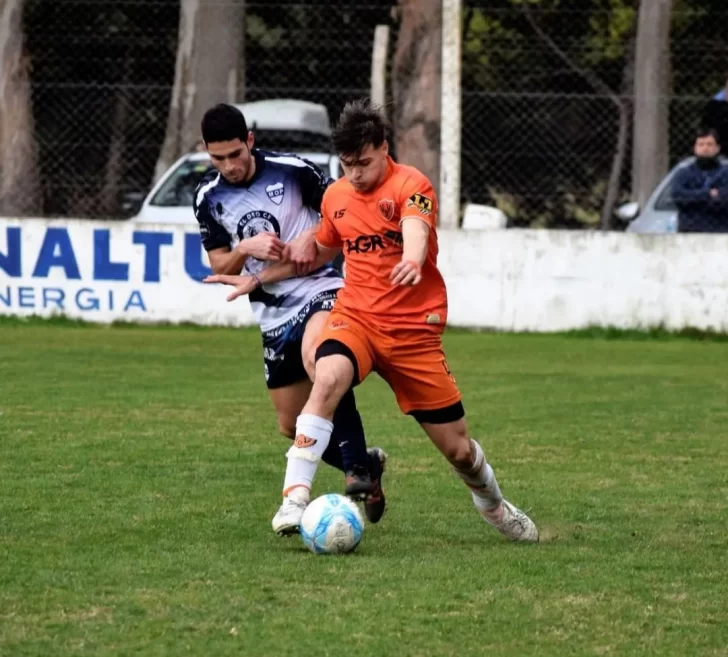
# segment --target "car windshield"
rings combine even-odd
[[[191,206],[193,202],[195,189],[203,177],[212,167],[208,160],[196,161],[187,160],[180,165],[158,190],[150,201],[151,205],[168,207]]]

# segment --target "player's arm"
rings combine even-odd
[[[426,259],[429,243],[429,226],[421,220],[414,218],[405,218],[401,224],[403,247],[402,260],[392,269],[391,278],[393,285],[417,285],[421,279],[421,269]]]
[[[310,208],[320,214],[324,195],[328,187],[333,183],[333,179],[325,173],[318,167],[304,158],[300,158],[307,166],[296,167],[297,180],[300,188],[303,205]],[[283,257],[298,265],[297,272],[299,276],[304,275],[316,269],[317,252],[315,242],[318,226],[314,226],[286,245]]]
[[[433,188],[424,176],[408,182],[403,191],[406,200],[402,203],[400,225],[402,233],[403,247],[402,259],[393,269],[391,275],[392,284],[397,285],[410,286],[417,285],[422,277],[422,267],[426,260],[429,248],[430,230],[434,230],[436,219],[436,205]]]
[[[207,252],[212,270],[217,274],[239,274],[242,270],[248,257],[253,257],[263,260],[280,260],[283,249],[283,244],[274,233],[261,233],[255,237],[247,240],[241,240],[236,247],[231,248],[231,239],[226,230],[217,222],[212,214],[207,199],[203,196],[196,194],[193,204],[193,210],[198,221],[201,238],[203,246]],[[202,185],[207,181],[203,180]]]
[[[241,296],[248,295],[260,286],[274,283],[297,276],[297,264],[290,262],[280,262],[269,267],[255,275],[248,275],[214,274],[204,279],[203,283],[220,283],[234,287],[234,291],[227,297],[228,301],[232,301]],[[330,249],[322,247],[314,242],[317,252],[312,266],[317,269],[335,258],[340,249]]]
[[[248,257],[253,257],[260,260],[269,261],[279,261],[282,257],[284,245],[274,233],[260,233],[252,238],[241,240],[235,248],[231,249],[229,245],[225,247],[215,248],[207,251],[212,270],[217,274],[239,274],[242,270]]]

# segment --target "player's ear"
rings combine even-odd
[[[251,131],[248,132],[247,142],[248,148],[251,149],[254,147],[255,140],[254,133]]]
[[[382,144],[381,149],[381,150],[384,155],[388,155],[389,153],[389,145],[387,140],[385,139]]]

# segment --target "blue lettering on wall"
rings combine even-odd
[[[19,307],[24,308],[31,308],[35,307],[35,292],[34,288],[30,287],[18,287],[18,303]]]
[[[134,307],[138,307],[144,312],[146,312],[146,308],[142,297],[140,291],[135,290],[131,294],[124,308],[124,312],[127,312],[130,308]]]
[[[11,287],[7,286],[5,291],[5,295],[0,289],[0,300],[6,308],[11,307],[11,302],[12,298],[11,291]]]
[[[133,234],[133,244],[143,244],[145,248],[144,282],[160,282],[161,267],[160,264],[160,252],[162,245],[173,245],[173,234],[167,233],[136,231]]]
[[[110,231],[107,229],[96,229],[94,232],[94,280],[123,281],[128,280],[128,273],[129,267],[128,263],[116,263],[111,261],[110,256]]]
[[[65,291],[59,288],[42,288],[43,296],[43,308],[47,308],[52,304],[56,304],[57,309],[64,310]]]
[[[21,277],[21,229],[18,227],[8,227],[6,231],[8,247],[7,253],[0,252],[0,269],[4,270],[9,277]]]
[[[47,277],[52,267],[63,267],[67,279],[77,279],[81,278],[76,258],[67,230],[62,228],[48,228],[46,232],[32,277]]]
[[[92,310],[99,310],[100,306],[99,299],[93,295],[94,291],[89,288],[80,288],[75,295],[75,303],[78,308],[85,311]]]
[[[212,270],[203,263],[202,258],[202,247],[200,235],[196,233],[185,233],[185,272],[194,280],[201,281],[206,277],[212,274]]]

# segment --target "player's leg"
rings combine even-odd
[[[346,321],[338,319],[332,314],[329,322],[321,337],[322,343],[318,350],[314,382],[309,398],[297,420],[296,427],[296,438],[293,445],[289,450],[283,494],[283,503],[273,519],[272,524],[274,531],[282,535],[298,532],[301,517],[310,498],[311,487],[322,455],[329,443],[333,429],[333,417],[341,399],[356,381],[371,370],[372,360],[366,339],[356,327],[352,326]],[[337,353],[325,353],[332,341],[340,346]],[[335,338],[329,338],[333,330]]]
[[[302,359],[303,317],[296,317],[285,325],[262,334],[265,378],[267,387],[277,415],[279,431],[291,440],[295,439],[295,427],[296,419],[308,398],[312,385]],[[344,471],[342,458],[337,444],[331,443],[321,457],[324,462],[340,470]]]
[[[386,466],[387,454],[379,447],[367,448],[365,434],[360,414],[357,408],[353,387],[341,399],[332,419],[334,426],[327,452],[332,450],[335,445],[339,447],[346,477],[346,494],[354,498],[363,498],[365,515],[370,522],[377,523],[383,515],[386,507],[386,499],[382,485],[382,479]],[[307,321],[302,343],[302,351],[303,363],[312,380],[315,376],[316,354],[320,339],[329,318],[329,311],[321,310],[310,316]],[[331,349],[329,344],[320,354],[328,353]]]
[[[459,390],[445,359],[439,335],[419,331],[411,335],[402,333],[393,352],[390,362],[383,375],[395,392],[400,407],[405,413],[413,416],[471,491],[474,504],[483,518],[511,540],[538,541],[538,532],[534,523],[522,512],[503,498],[494,473],[481,447],[469,434]]]
[[[306,378],[292,384],[278,388],[269,389],[269,394],[276,412],[279,432],[291,440],[295,439],[296,420],[307,400],[312,387],[310,379]],[[346,473],[339,445],[332,440],[322,456],[322,461],[339,470]]]
[[[457,405],[435,410],[411,412],[435,445],[450,463],[454,471],[470,489],[474,505],[483,518],[505,536],[513,541],[538,542],[538,531],[534,523],[527,515],[503,498],[492,467],[487,461],[483,450],[479,443],[470,437],[461,403]],[[457,420],[447,421],[462,412],[464,416]]]
[[[334,426],[330,444],[337,444],[340,450],[344,468],[348,478],[357,478],[364,472],[368,478],[367,467],[368,460],[365,434],[362,420],[357,408],[353,390],[349,390],[343,396],[335,412],[332,420]],[[315,378],[316,352],[320,338],[329,317],[329,311],[321,310],[310,316],[307,320],[302,341],[302,357],[304,366],[311,380]],[[371,491],[371,482],[369,482],[367,493]]]

